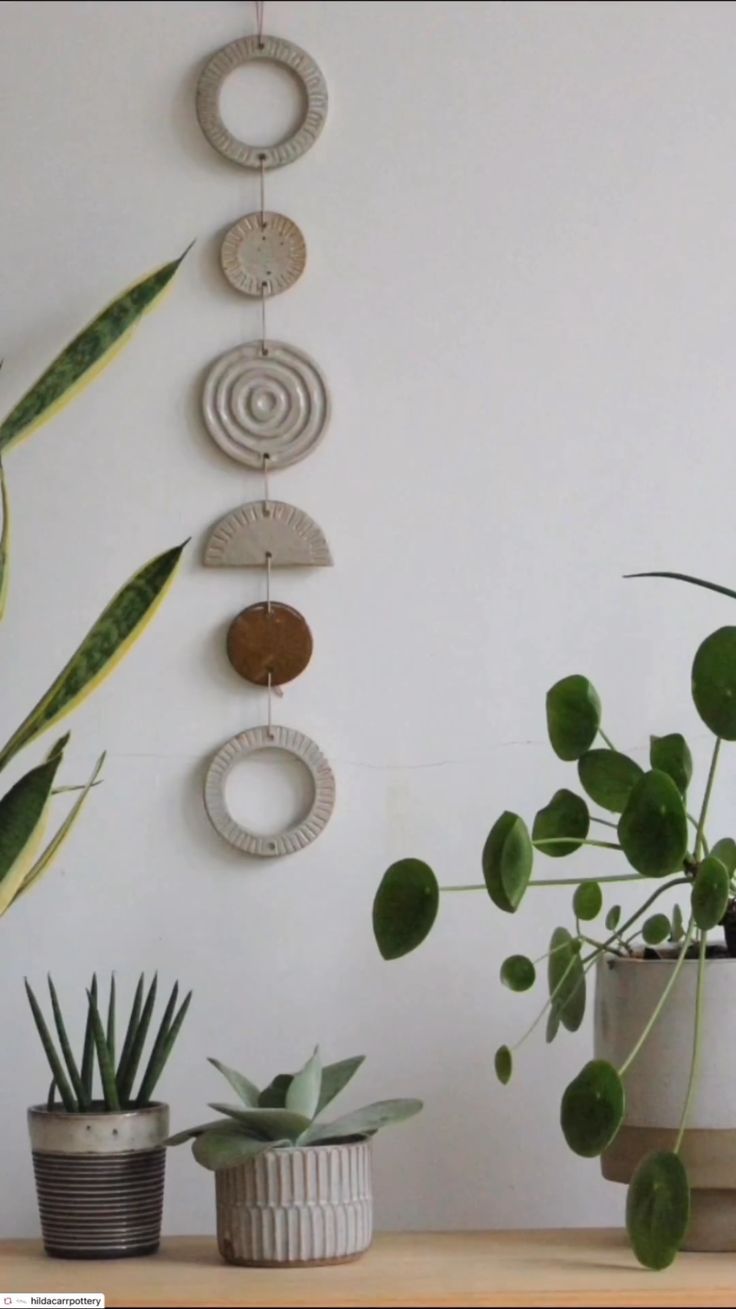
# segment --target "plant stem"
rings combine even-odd
[[[532,845],[536,848],[549,845],[556,845],[573,843],[576,847],[584,845],[598,848],[611,849],[619,851],[623,848],[618,843],[608,842],[591,839],[581,839],[577,837],[552,837],[548,838],[540,838],[536,840],[532,840]]]
[[[669,880],[655,891],[623,925],[617,928],[616,932],[612,934],[604,944],[606,951],[617,938],[621,937],[656,900],[662,894],[679,885],[691,885],[690,879],[683,877]]]
[[[616,748],[610,739],[603,730],[603,729],[599,727],[599,734],[605,743],[608,748],[615,752],[616,752]]]
[[[575,961],[572,959],[565,970],[558,984],[537,1016],[519,1040],[511,1048],[513,1052],[519,1049],[535,1030],[547,1012],[551,1007],[558,993],[562,987]],[[582,961],[585,976],[602,951],[596,950]],[[580,983],[578,982],[571,993],[570,1000],[575,995]]]
[[[674,1153],[678,1154],[681,1148],[687,1119],[691,1105],[697,1076],[702,1028],[703,986],[704,980],[707,940],[707,931],[700,932],[695,1014],[692,1055],[689,1080],[683,1112],[677,1137],[674,1147]]]
[[[702,805],[697,827],[695,846],[695,859],[699,858],[701,847],[703,846],[704,828],[717,766],[721,742],[721,738],[717,737],[715,743],[709,771]]]
[[[619,1075],[623,1077],[635,1059],[648,1038],[661,1012],[665,1005],[681,971],[690,942],[693,929],[693,921],[691,917],[682,945],[681,950],[671,976],[666,985],[647,1023],[640,1036],[619,1070]]]
[[[599,953],[603,951],[604,948],[602,943],[578,931],[579,938],[587,944],[595,948]],[[610,944],[606,949],[608,953],[614,954],[618,957],[623,957],[622,951]]]
[[[533,879],[529,881],[528,886],[538,887],[551,886],[579,885],[591,883],[617,883],[633,881],[641,882],[642,878],[638,873],[629,875],[616,875],[597,877],[586,877],[563,879]],[[479,883],[440,887],[441,892],[487,891],[486,883]]]
[[[590,815],[591,822],[594,822],[608,827],[617,830],[618,825],[614,822],[602,818],[594,815]]]

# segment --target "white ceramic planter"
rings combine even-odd
[[[692,1218],[683,1249],[736,1250],[736,1048],[733,1013],[736,1002],[736,959],[723,958],[707,961],[704,985],[703,1024],[698,1080],[688,1119],[682,1154],[692,1185]],[[686,961],[671,994],[648,1039],[624,1079],[627,1103],[624,1125],[602,1160],[602,1173],[611,1180],[628,1182],[639,1160],[652,1149],[672,1149],[686,1096],[692,1052],[697,961]],[[646,1025],[672,973],[675,961],[607,958],[598,963],[595,1010],[595,1056],[620,1067]]]
[[[235,1167],[216,1173],[217,1236],[220,1253],[228,1263],[253,1266],[300,1266],[342,1262],[355,1259],[372,1243],[372,1198],[370,1142],[364,1140],[342,1144],[267,1151]]]

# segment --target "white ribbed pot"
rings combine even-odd
[[[220,1253],[228,1263],[251,1266],[289,1267],[339,1263],[357,1258],[370,1245],[372,1237],[372,1194],[370,1141],[269,1150],[239,1165],[216,1173],[217,1238]]]
[[[704,982],[703,1021],[698,1079],[683,1142],[682,1156],[692,1187],[691,1219],[683,1250],[736,1251],[736,1047],[733,1016],[736,999],[736,959],[723,957],[707,961]],[[641,1158],[651,1150],[671,1149],[680,1123],[691,1065],[697,969],[697,960],[687,960],[648,1039],[625,1076],[626,1116],[617,1138],[602,1157],[602,1174],[611,1181],[628,1182]],[[595,1055],[618,1067],[623,1063],[645,1026],[673,972],[674,960],[623,959],[607,957],[597,965],[595,1016]]]

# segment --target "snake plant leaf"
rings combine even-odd
[[[64,1107],[67,1112],[77,1112],[79,1107],[75,1098],[63,1065],[45,1021],[41,1008],[33,991],[28,981],[24,978],[24,985],[38,1033],[53,1075],[53,1082],[58,1090]]]
[[[380,953],[385,960],[397,959],[416,949],[425,939],[434,925],[439,906],[439,888],[435,874],[427,864],[416,858],[405,858],[391,865],[383,876],[374,900],[373,909],[373,931]]]
[[[264,1108],[246,1109],[211,1101],[210,1107],[239,1123],[242,1128],[256,1136],[265,1137],[271,1140],[286,1138],[295,1141],[310,1125],[311,1119],[304,1115],[285,1109],[268,1109]]]
[[[89,1111],[91,1107],[91,1101],[87,1094],[86,1089],[75,1060],[68,1037],[58,996],[50,973],[47,980],[56,1030],[60,1047],[69,1075],[70,1080],[80,1111]]]
[[[624,575],[625,579],[640,578],[663,578],[683,581],[736,599],[736,590],[689,575],[670,571],[649,571]]]
[[[259,1090],[247,1077],[213,1058],[207,1059],[228,1081],[239,1097],[247,1108],[257,1107],[259,1102]]]
[[[2,529],[0,535],[0,621],[4,615],[6,606],[9,580],[9,557],[11,522],[9,497],[6,476],[1,462],[0,464],[0,508],[2,512]]]
[[[726,867],[730,877],[736,872],[736,841],[729,837],[719,839],[713,844],[710,851],[711,855],[719,859],[722,864]]]
[[[423,1107],[423,1102],[415,1099],[395,1099],[374,1103],[329,1123],[310,1125],[300,1137],[299,1143],[305,1145],[318,1143],[337,1142],[357,1137],[362,1138],[372,1135],[384,1127],[407,1119],[420,1112]]]
[[[697,871],[691,894],[691,905],[693,917],[698,928],[702,931],[708,931],[719,925],[726,912],[730,897],[730,880],[728,871],[717,857],[710,855],[703,860]]]
[[[101,1019],[97,1000],[89,990],[87,996],[92,1025],[92,1031],[99,1069],[105,1106],[108,1111],[119,1112],[121,1108],[121,1098],[119,1094],[115,1074],[115,1069],[108,1042],[106,1031]]]
[[[704,640],[696,653],[692,669],[692,697],[700,717],[715,735],[725,740],[736,741],[736,627],[730,626],[719,629]]]
[[[322,1066],[319,1050],[317,1046],[312,1056],[301,1070],[293,1077],[286,1096],[285,1109],[293,1113],[302,1115],[311,1121],[315,1117],[320,1097],[322,1078]]]
[[[23,881],[12,902],[13,904],[36,883],[49,867],[72,830],[80,814],[82,808],[91,790],[97,783],[97,779],[104,763],[106,756],[104,752],[98,759],[89,780],[83,787],[69,812],[48,844],[26,874]],[[53,788],[52,794],[57,794],[60,788]]]
[[[684,737],[679,733],[672,733],[661,737],[651,736],[650,741],[650,764],[653,769],[658,769],[670,775],[684,797],[687,792],[692,776],[693,770],[692,754]]]
[[[165,596],[186,543],[159,554],[141,568],[121,589],[107,606],[56,679],[17,729],[0,753],[0,768],[4,767],[17,752],[72,709],[89,694],[125,655],[150,621]]]
[[[578,761],[578,771],[580,782],[589,797],[597,804],[609,811],[620,813],[625,809],[632,789],[643,773],[642,767],[626,755],[610,749],[593,749],[583,754]]]
[[[503,961],[500,971],[500,979],[503,985],[515,992],[525,992],[533,987],[536,977],[536,970],[533,961],[525,955],[516,954],[508,957]]]
[[[192,991],[188,992],[172,1021],[169,1021],[171,1009],[178,993],[178,982],[174,988],[149,1059],[135,1104],[136,1108],[145,1107],[151,1103],[154,1090],[167,1062],[191,1003]]]
[[[322,1080],[319,1099],[315,1116],[319,1115],[325,1107],[336,1098],[347,1085],[364,1062],[365,1055],[352,1057],[324,1066],[322,1073]]]
[[[63,755],[59,752],[25,774],[0,800],[0,916],[11,905],[28,874],[35,850],[41,839],[54,781]]]
[[[143,1002],[144,980],[144,973],[141,972],[136,988],[126,1031],[116,1073],[116,1080],[119,1087],[122,1082],[122,1076],[129,1063],[131,1053],[140,1021]]]
[[[573,895],[573,911],[578,919],[585,922],[592,921],[600,914],[603,904],[603,897],[600,885],[595,880],[579,884]]]
[[[586,1002],[586,992],[585,975],[580,957],[579,942],[563,927],[557,927],[552,934],[548,962],[548,983],[551,1003],[550,1028],[553,1033],[548,1039],[554,1039],[559,1021],[569,1032],[577,1031],[583,1020]]]
[[[548,733],[551,745],[558,757],[566,761],[576,760],[591,747],[599,730],[601,718],[601,702],[593,685],[585,676],[571,675],[557,682],[548,692],[546,698],[546,710]]]
[[[587,1063],[578,1075],[567,1087],[561,1100],[561,1126],[568,1146],[576,1153],[584,1157],[594,1157],[600,1155],[614,1139],[622,1123],[625,1111],[625,1094],[622,1080],[614,1067],[605,1060],[594,1060]]]
[[[682,797],[675,783],[669,775],[658,770],[652,770],[643,774],[632,790],[628,803],[618,823],[618,835],[624,854],[631,865],[644,876],[660,878],[681,870],[687,849],[687,817]]]
[[[161,1144],[166,1147],[174,1147],[184,1143],[211,1130],[216,1130],[222,1134],[243,1135],[242,1128],[236,1123],[219,1118],[181,1131],[166,1138]]]
[[[193,1143],[192,1152],[197,1162],[211,1171],[218,1171],[233,1167],[266,1151],[292,1145],[290,1140],[258,1140],[241,1133],[224,1132],[212,1129],[197,1136]]]
[[[587,805],[582,798],[569,790],[562,788],[555,792],[548,804],[537,812],[532,828],[532,841],[541,852],[551,857],[563,857],[575,852],[588,834],[590,823],[590,818]],[[575,839],[563,841],[568,836]],[[546,840],[553,842],[545,845]]]
[[[293,1079],[293,1074],[280,1073],[276,1075],[268,1085],[258,1094],[257,1108],[285,1108],[287,1093]]]
[[[677,1154],[666,1150],[648,1154],[638,1165],[628,1189],[626,1207],[626,1225],[633,1250],[640,1263],[653,1270],[662,1270],[672,1263],[686,1233],[690,1216],[690,1189],[685,1167]]]
[[[661,944],[669,938],[671,929],[670,919],[664,913],[657,913],[648,918],[644,923],[642,929],[642,937],[647,945],[655,947]]]
[[[85,1095],[88,1100],[93,1099],[94,1061],[95,1050],[92,1017],[92,1008],[88,1004],[88,1009],[85,1027],[81,1072],[82,1081],[85,1089]],[[96,972],[92,977],[90,991],[91,995],[96,1005],[98,997],[98,985]]]
[[[507,1045],[503,1045],[497,1049],[494,1058],[494,1069],[497,1078],[502,1085],[507,1085],[511,1078],[513,1070],[513,1060],[512,1053]]]
[[[490,899],[504,912],[513,913],[518,909],[530,878],[533,862],[533,848],[527,828],[522,819],[513,812],[505,811],[494,824],[485,843],[482,855],[483,875]]]
[[[116,1081],[121,1102],[127,1105],[131,1098],[133,1086],[145,1043],[155,1005],[158,981],[157,973],[155,974],[149,987],[142,1009],[141,1015],[131,1043],[126,1061],[119,1064],[116,1075]]]
[[[88,382],[97,376],[129,338],[140,319],[154,305],[173,278],[187,252],[177,259],[164,265],[125,291],[109,305],[69,343],[19,401],[0,425],[0,452],[8,449],[48,420]]]

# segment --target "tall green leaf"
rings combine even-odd
[[[81,1111],[87,1111],[91,1106],[71,1048],[66,1029],[61,1008],[53,981],[49,973],[47,980],[59,1045],[69,1073],[69,1078]]]
[[[94,1065],[95,1048],[92,1017],[92,1007],[88,1003],[88,1008],[85,1029],[81,1070],[81,1076],[85,1091],[85,1097],[89,1102],[93,1099]],[[91,979],[90,994],[95,1005],[97,1004],[98,992],[98,985],[96,972]]]
[[[116,1081],[120,1087],[124,1071],[128,1065],[133,1044],[134,1043],[140,1020],[143,1001],[144,981],[144,974],[141,972],[136,988],[116,1073]]]
[[[71,831],[91,790],[95,786],[106,756],[104,752],[98,759],[89,780],[82,788],[74,804],[50,841],[25,875],[21,885],[12,902],[14,903],[35,884],[48,868]],[[53,788],[52,794],[57,794],[60,788]]]
[[[118,1112],[122,1108],[121,1101],[116,1083],[114,1064],[111,1055],[106,1032],[101,1019],[97,1002],[89,990],[87,994],[89,1008],[92,1020],[92,1029],[100,1075],[105,1106],[108,1111]]]
[[[69,1082],[62,1062],[59,1056],[34,993],[26,978],[24,984],[36,1027],[52,1072],[55,1085],[58,1090],[65,1109],[69,1112],[74,1112],[78,1111],[78,1105]]]
[[[109,362],[116,350],[124,344],[145,312],[151,308],[171,281],[187,251],[179,258],[159,268],[127,290],[108,306],[69,343],[18,402],[0,425],[0,451],[6,450],[50,418]]]
[[[2,529],[0,535],[0,621],[4,615],[6,606],[9,580],[9,557],[11,524],[9,496],[6,477],[2,463],[0,461],[0,508],[2,512]]]
[[[157,988],[157,975],[155,975],[149,988],[138,1024],[131,1044],[129,1053],[126,1063],[118,1068],[116,1081],[121,1102],[125,1105],[130,1100],[133,1086],[147,1035],[155,1003]]]
[[[0,914],[5,912],[17,894],[28,872],[34,848],[40,839],[55,777],[63,755],[58,753],[26,773],[0,800]]]
[[[140,1090],[136,1102],[136,1106],[140,1107],[150,1103],[156,1085],[162,1073],[187,1013],[192,999],[192,991],[189,991],[161,1040],[159,1035],[143,1077]]]
[[[185,546],[186,542],[157,556],[141,568],[122,588],[104,610],[64,668],[14,733],[0,753],[0,769],[22,748],[66,714],[96,687],[124,656],[145,628],[162,601]]]

